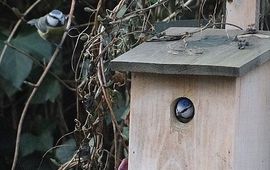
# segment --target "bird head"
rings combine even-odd
[[[66,19],[67,19],[66,15],[64,15],[61,11],[57,10],[54,10],[50,12],[46,17],[46,21],[48,25],[52,27],[56,27],[65,25]]]
[[[194,116],[194,106],[190,99],[189,99],[185,97],[182,97],[178,99],[177,104],[176,102],[175,114],[177,118],[180,122],[185,123],[189,122]]]

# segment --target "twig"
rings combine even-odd
[[[6,42],[5,46],[4,46],[0,56],[0,64],[1,64],[3,57],[6,51],[8,46],[7,44],[10,43],[10,42],[18,28],[21,23],[24,19],[24,18],[37,4],[41,2],[41,0],[38,0],[30,6],[23,14],[19,20],[17,22],[9,36]]]
[[[157,7],[163,5],[163,3],[165,3],[169,0],[161,0],[163,1],[158,1],[154,4],[146,8],[143,8],[139,10],[125,14],[124,16],[116,20],[109,22],[111,24],[116,24],[121,23],[125,21],[129,21],[132,18],[137,17],[142,14],[142,13]]]
[[[174,17],[175,17],[182,11],[176,11],[174,12],[164,19],[161,21],[166,22],[168,21]]]
[[[74,134],[74,131],[67,133],[60,137],[57,141],[55,145],[56,146],[59,144],[62,139],[72,134]]]
[[[3,1],[0,1],[0,3],[4,5],[5,6],[10,9],[10,12],[11,10],[14,14],[14,15],[18,17],[18,20],[21,16],[21,13],[18,11],[20,14],[19,14],[14,10],[16,9],[10,6],[10,5]]]
[[[102,46],[102,36],[100,36],[100,42],[99,55],[97,56],[98,62],[98,71],[97,75],[101,88],[103,94],[108,107],[110,112],[113,127],[114,135],[114,143],[115,151],[114,155],[115,159],[115,166],[114,170],[118,165],[118,158],[117,149],[118,134],[121,133],[119,126],[118,126],[114,111],[113,110],[110,100],[108,96],[109,96],[107,91],[105,88],[104,83],[106,83],[105,74],[104,76],[103,59],[103,53],[105,50]],[[100,31],[103,32],[104,27],[102,27]],[[114,42],[115,39],[114,39],[110,42]],[[106,46],[108,47],[111,45],[109,44]]]
[[[207,19],[204,14],[204,6],[206,2],[206,0],[202,0],[202,2],[200,6],[200,15],[202,15],[203,19],[207,20]]]
[[[158,1],[152,5],[146,8],[141,9],[133,12],[131,12],[125,15],[124,17],[129,16],[135,14],[141,13],[149,10],[153,8],[155,8],[162,5],[170,0],[160,0],[162,1]]]
[[[115,166],[114,170],[118,165],[118,157],[116,147],[117,149],[117,143],[118,133],[116,132],[120,131],[120,129],[117,123],[116,119],[115,114],[111,105],[111,103],[109,99],[107,90],[105,89],[103,84],[101,84],[101,86],[104,97],[109,109],[112,121],[113,128],[114,134],[114,141],[115,153],[114,158],[115,156],[115,165],[113,166]],[[102,80],[101,75],[97,74],[99,75],[98,78],[100,83],[102,83]]]
[[[169,15],[169,16],[162,20],[163,21],[165,22],[168,21],[173,18],[177,16],[181,11],[176,11],[172,13]],[[183,4],[183,8],[184,7],[188,9],[191,10],[188,6],[191,2],[192,3],[193,0],[189,0]]]
[[[116,16],[117,14],[125,3],[125,0],[121,0],[118,4],[113,10],[112,13],[114,15],[110,15],[111,17],[116,18]]]
[[[71,168],[76,166],[78,163],[76,160],[76,156],[77,156],[79,151],[76,151],[76,152],[70,160],[59,167],[58,170],[66,170],[67,168]]]
[[[137,17],[142,14],[131,14],[133,15],[129,15],[123,18],[121,18],[117,20],[109,22],[109,23],[113,25],[114,24],[118,24],[123,22],[128,21],[133,18],[136,17]]]
[[[115,154],[114,152],[115,160],[115,167],[117,167],[117,157],[118,159],[117,153],[117,149],[116,151],[117,145],[117,136],[118,138],[117,131],[118,127],[114,112],[113,111],[111,104],[108,98],[107,92],[104,87],[104,83],[106,83],[105,77],[104,74],[104,70],[102,66],[103,66],[103,59],[102,55],[101,55],[100,56],[98,66],[98,72],[97,74],[100,85],[102,89],[103,94],[110,111],[111,115],[112,122],[114,135],[114,140]],[[100,46],[99,53],[101,54],[102,52],[102,41],[103,39],[101,35],[100,37]],[[104,27],[101,27],[101,31],[103,31]]]
[[[37,170],[39,170],[41,167],[44,159],[47,154],[53,150],[58,148],[65,147],[74,147],[74,145],[70,145],[65,144],[61,145],[57,145],[47,150],[43,155],[38,168]]]
[[[191,3],[192,3],[193,0],[188,0],[188,1],[184,3],[184,7],[186,7]]]
[[[40,77],[37,83],[36,82],[36,87],[34,87],[28,99],[27,100],[23,110],[21,116],[18,126],[17,134],[16,138],[16,142],[14,155],[12,167],[12,170],[15,170],[17,162],[18,157],[20,140],[22,128],[23,122],[31,100],[35,94],[38,88],[43,81],[49,70],[60,50],[60,48],[65,40],[67,36],[67,32],[64,32],[61,41],[59,45],[54,52],[49,62],[44,71]],[[67,25],[66,29],[68,30],[70,27],[71,23],[71,19],[73,15],[75,5],[75,1],[77,0],[72,0]]]
[[[238,28],[240,30],[245,30],[243,28],[237,25],[230,23],[225,22],[222,22],[218,23],[213,23],[212,26],[215,25],[228,25]]]
[[[108,23],[112,24],[118,24],[123,22],[128,21],[132,18],[137,17],[140,15],[141,15],[145,12],[152,9],[162,5],[168,1],[169,0],[161,0],[163,1],[158,1],[154,4],[146,8],[143,8],[139,10],[125,14],[123,17],[116,19],[118,20],[114,20]]]
[[[8,46],[20,53],[28,57],[32,60],[33,60],[34,63],[41,67],[45,69],[45,66],[38,61],[35,57],[29,54],[23,50],[20,49],[16,47],[11,44],[9,44],[7,43]],[[72,91],[76,91],[75,89],[71,87],[67,84],[57,75],[53,72],[49,70],[48,73],[50,73],[54,78],[60,82],[63,86]]]

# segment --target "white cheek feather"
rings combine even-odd
[[[47,21],[50,26],[57,26],[59,21],[56,19],[52,17],[48,16],[47,17]]]

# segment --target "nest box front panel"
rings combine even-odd
[[[129,169],[134,170],[158,170],[162,169],[167,170],[203,170],[232,169],[233,151],[233,144],[234,136],[236,111],[238,110],[238,98],[236,98],[236,78],[230,77],[206,76],[197,76],[163,75],[143,73],[133,73],[132,78],[131,101],[130,134],[129,165]],[[195,114],[191,121],[184,123],[180,122],[175,116],[175,108],[176,100],[182,97],[187,98],[193,103]]]
[[[181,27],[182,28],[170,28],[164,32],[164,37],[181,37],[176,41],[155,41],[143,43],[112,61],[111,66],[113,70],[132,72],[130,137],[129,170],[157,170],[161,169],[178,170],[217,170],[221,169],[246,170],[270,170],[270,164],[270,87],[270,45],[270,31],[251,32],[242,30],[209,29]],[[180,99],[184,99],[177,107],[176,105]]]

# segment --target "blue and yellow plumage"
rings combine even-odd
[[[65,30],[66,26],[67,16],[62,13],[61,11],[57,10],[53,10],[48,14],[44,16],[37,19],[33,19],[27,22],[28,24],[33,25],[37,28],[39,35],[44,39],[50,42],[55,43],[59,43],[60,39],[62,36]]]

